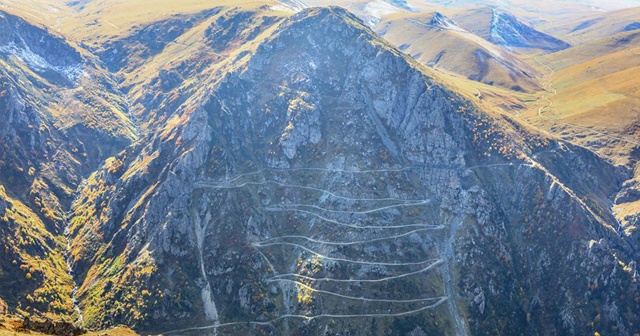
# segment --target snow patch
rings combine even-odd
[[[375,0],[367,3],[363,10],[364,14],[364,19],[367,25],[374,26],[381,21],[381,17],[385,15],[391,14],[399,11],[399,9],[391,4],[383,0]]]
[[[283,6],[275,6],[278,7],[283,7],[287,10],[295,12],[299,12],[308,7],[305,3],[299,0],[278,0],[278,2]]]
[[[24,61],[27,65],[35,70],[52,70],[61,74],[72,82],[74,82],[85,72],[81,64],[68,66],[54,66],[41,56],[33,52],[28,46],[20,47],[11,41],[8,45],[0,46],[0,53],[4,53],[12,55]]]
[[[394,6],[412,12],[417,12],[419,11],[405,0],[388,0],[389,3]]]
[[[439,12],[435,12],[433,17],[431,21],[431,24],[439,27],[443,29],[462,32],[468,32],[464,28],[460,27],[457,23],[440,13]]]

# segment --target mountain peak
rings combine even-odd
[[[463,31],[467,31],[453,20],[449,18],[443,14],[439,12],[434,12],[429,24],[446,30]]]
[[[313,7],[304,9],[294,15],[289,19],[295,21],[296,19],[309,18],[325,18],[329,16],[341,17],[345,18],[348,17],[355,18],[355,16],[342,7],[336,6],[329,6],[327,7]]]
[[[556,38],[536,30],[523,22],[513,15],[508,13],[492,9],[492,14],[489,41],[507,47],[528,48],[541,49],[551,51],[556,51],[568,48],[569,44]]]

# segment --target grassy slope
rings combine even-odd
[[[37,336],[42,335],[47,335],[40,333],[31,331],[21,330],[22,320],[15,316],[8,316],[0,315],[0,336],[22,336],[33,335]],[[114,327],[107,330],[97,331],[91,331],[84,336],[134,336],[139,335],[127,327],[119,326],[118,327]]]
[[[634,7],[610,12],[597,12],[571,20],[550,22],[542,25],[543,29],[574,45],[587,43],[593,41],[606,37],[618,34],[628,25],[635,22],[640,22],[640,7]]]
[[[635,146],[631,143],[625,143],[589,130],[590,129],[637,141],[639,135],[637,126],[640,121],[640,96],[637,73],[640,68],[640,46],[633,46],[640,44],[640,38],[638,32],[620,34],[610,38],[603,39],[536,59],[550,68],[540,66],[540,70],[550,74],[551,86],[548,90],[557,89],[556,93],[551,92],[548,97],[554,104],[544,109],[543,115],[568,124],[561,125],[556,131],[578,143],[589,147],[621,164],[630,164],[629,155]],[[551,127],[553,123],[538,117],[538,108],[549,103],[542,101],[526,115],[531,120],[535,120],[537,125],[543,128]],[[629,43],[620,43],[620,38],[629,38]],[[538,63],[532,59],[532,64]]]
[[[535,78],[537,74],[533,69],[502,48],[498,47],[475,35],[468,32],[455,30],[446,30],[418,23],[419,22],[430,22],[432,15],[421,14],[411,15],[399,14],[387,16],[376,26],[382,36],[414,57],[423,64],[455,73],[480,82],[487,83],[506,88],[518,88],[525,91],[534,91],[540,89]]]
[[[636,121],[640,112],[640,91],[637,74],[640,69],[640,46],[600,57],[577,65],[566,68],[555,73],[554,86],[559,93],[550,97],[558,106],[552,110],[552,114],[563,118],[567,118],[573,122],[583,121],[585,123],[595,125],[618,132],[623,132],[631,124]]]
[[[43,312],[51,317],[60,316],[72,319],[74,313],[71,298],[73,286],[73,280],[67,273],[67,269],[62,251],[65,244],[64,237],[58,236],[50,232],[48,227],[36,213],[21,201],[7,194],[4,187],[0,185],[0,201],[5,202],[9,205],[5,213],[0,216],[0,246],[4,246],[0,252],[0,290],[4,292],[0,301],[0,313],[4,304],[2,298],[12,308],[18,311],[31,311],[31,307]]]
[[[126,35],[127,30],[135,26],[160,20],[174,14],[187,14],[194,13],[219,6],[231,7],[235,6],[246,9],[255,8],[267,4],[276,5],[274,1],[266,0],[262,1],[250,0],[233,1],[229,0],[187,0],[183,1],[163,0],[154,1],[152,7],[147,1],[137,0],[103,0],[89,1],[86,5],[73,7],[65,5],[66,2],[51,0],[16,0],[6,4],[0,5],[0,9],[15,13],[32,22],[50,27],[54,31],[78,41],[99,45],[111,39]]]
[[[553,74],[553,86],[558,93],[548,96],[555,104],[546,110],[546,115],[579,128],[569,126],[561,127],[563,134],[571,134],[575,142],[591,148],[620,164],[625,164],[632,167],[637,163],[633,153],[640,139],[640,80],[637,75],[640,70],[640,40],[638,31],[621,34],[571,49],[558,55],[549,55],[544,59],[559,70]],[[619,221],[626,226],[627,216],[640,213],[640,201],[631,201],[614,205],[614,211]],[[636,143],[618,141],[602,133],[632,141]],[[635,168],[635,180],[640,180],[640,170]],[[623,44],[618,43],[622,37],[630,41]],[[597,134],[589,129],[597,130]],[[635,230],[633,227],[625,230]]]

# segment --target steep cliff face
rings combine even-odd
[[[515,122],[479,111],[429,75],[429,71],[389,46],[344,9],[307,9],[282,22],[258,47],[235,53],[221,72],[219,63],[204,65],[198,72],[211,74],[209,86],[194,87],[168,119],[171,124],[114,157],[88,179],[74,207],[72,227],[74,257],[81,278],[80,306],[89,325],[125,323],[146,331],[178,329],[180,333],[271,334],[374,334],[390,331],[397,334],[535,334],[590,333],[597,327],[614,328],[621,334],[631,334],[629,325],[638,323],[637,289],[628,268],[633,251],[617,234],[609,200],[626,176],[587,151],[524,129]],[[212,27],[230,21],[221,16]],[[231,30],[247,31],[230,23]]]

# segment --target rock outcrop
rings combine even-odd
[[[62,321],[54,321],[50,319],[46,318],[38,318],[26,317],[23,321],[21,329],[25,330],[32,331],[49,335],[66,336],[76,336],[85,334],[87,332],[85,330],[70,323]]]

